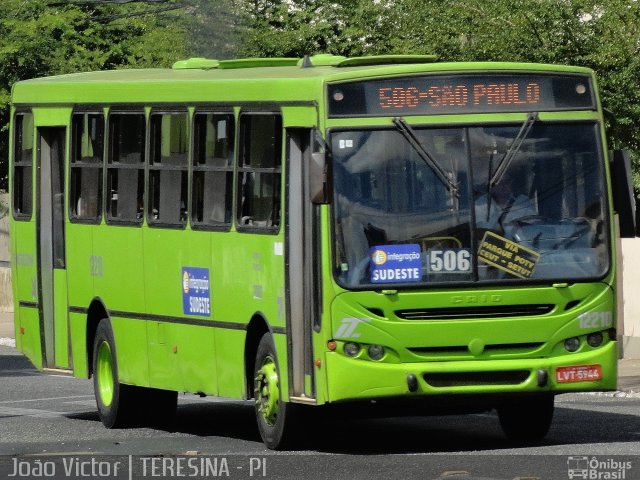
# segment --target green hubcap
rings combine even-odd
[[[271,356],[267,356],[264,360],[262,366],[258,371],[255,380],[255,391],[254,389],[257,410],[267,424],[273,426],[276,422],[279,411],[279,382],[275,362]]]
[[[109,344],[104,340],[100,345],[98,351],[97,365],[96,372],[99,396],[101,401],[104,406],[110,406],[113,400],[114,388],[113,368],[111,350]]]

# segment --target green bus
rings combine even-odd
[[[283,448],[293,437],[299,415],[321,405],[389,406],[395,413],[496,410],[505,435],[522,441],[543,438],[551,424],[556,393],[615,390],[617,369],[616,240],[612,179],[596,82],[592,70],[565,66],[507,63],[443,63],[430,56],[381,56],[350,58],[323,54],[299,59],[182,60],[169,69],[126,70],[65,75],[18,82],[13,86],[10,142],[11,240],[16,346],[38,367],[93,379],[99,417],[107,427],[124,426],[144,411],[161,420],[175,414],[178,392],[254,400],[260,433],[268,448]]]

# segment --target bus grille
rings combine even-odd
[[[513,370],[511,371],[480,372],[434,373],[426,373],[422,375],[426,382],[433,387],[437,388],[467,386],[515,385],[520,384],[526,381],[530,375],[530,371],[526,370]]]
[[[530,353],[535,351],[544,345],[544,341],[535,343],[498,344],[492,344],[484,346],[484,352],[492,355],[517,354],[521,355]],[[429,356],[472,356],[467,346],[441,346],[436,347],[411,347],[407,349],[416,355]]]
[[[406,320],[450,320],[463,319],[494,318],[544,315],[552,311],[555,305],[551,304],[531,304],[529,305],[482,306],[463,307],[427,308],[422,309],[402,310],[395,311],[395,315],[399,318]]]

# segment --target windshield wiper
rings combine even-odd
[[[441,181],[446,188],[454,195],[458,198],[458,187],[456,183],[451,180],[452,174],[446,171],[438,165],[437,161],[429,153],[424,147],[417,137],[412,127],[401,117],[396,117],[392,121],[400,133],[401,133],[423,161]]]
[[[489,188],[495,187],[500,181],[504,175],[512,161],[516,156],[534,124],[538,119],[538,112],[531,112],[521,127],[520,130],[500,161],[496,169],[489,182]]]

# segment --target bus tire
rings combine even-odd
[[[497,408],[500,423],[503,430],[508,439],[521,442],[532,442],[542,440],[548,432],[553,418],[554,408],[554,395],[541,395],[543,396],[525,397],[514,399]]]
[[[119,382],[117,358],[112,328],[108,319],[102,319],[99,323],[95,333],[93,351],[93,383],[99,417],[106,428],[117,428],[125,426],[131,421],[131,412],[133,408],[133,398],[135,394],[135,387],[124,385]]]
[[[280,378],[274,342],[271,333],[265,333],[260,340],[257,350],[254,365],[254,388],[255,410],[259,432],[264,443],[269,449],[278,450],[284,449],[286,444],[290,442],[291,418],[291,405],[282,401],[282,394],[280,388]]]

